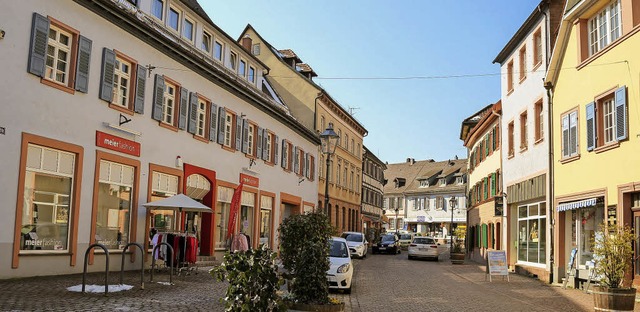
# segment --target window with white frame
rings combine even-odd
[[[578,112],[575,110],[565,114],[561,116],[562,129],[562,157],[566,158],[574,156],[578,154],[578,121],[577,116]]]
[[[223,58],[223,44],[220,42],[216,40],[215,42],[214,40],[214,58],[219,61],[222,62]]]
[[[168,12],[167,25],[171,28],[177,32],[179,32],[179,30],[180,12],[176,9],[172,7],[170,7]]]
[[[200,137],[204,137],[206,133],[206,126],[207,106],[208,106],[206,101],[200,98],[198,98],[197,118],[196,129],[196,135]]]
[[[440,178],[439,181],[440,186],[446,186],[446,180],[448,179],[444,178]]]
[[[247,154],[250,155],[254,155],[255,147],[254,149],[255,139],[254,141],[255,135],[255,128],[256,128],[253,124],[249,123],[248,127],[247,136]]]
[[[444,206],[444,197],[442,196],[437,196],[436,199],[436,207],[434,207],[438,210],[443,210]]]
[[[337,169],[337,173],[336,180],[338,185],[340,185],[341,181],[340,175],[341,175],[342,164],[340,160],[338,162]]]
[[[95,236],[96,242],[104,245],[109,249],[122,249],[129,241],[130,229],[131,211],[133,198],[134,178],[135,171],[134,167],[100,159],[99,172],[98,199],[96,217],[96,232]]]
[[[201,46],[202,50],[206,51],[208,53],[212,52],[211,51],[212,36],[207,31],[203,31]]]
[[[164,0],[154,0],[152,4],[152,15],[161,20],[163,20],[164,10]]]
[[[131,76],[132,64],[126,60],[119,56],[116,56],[114,71],[113,90],[112,103],[125,108],[129,108],[129,96],[131,88]]]
[[[255,68],[251,66],[249,66],[248,77],[248,79],[251,83],[255,83]]]
[[[233,126],[233,120],[236,119],[234,115],[227,112],[225,116],[224,133],[224,146],[231,148],[232,146],[232,136],[234,127]]]
[[[238,74],[243,77],[246,77],[246,61],[244,60],[240,60],[238,70]]]
[[[419,187],[424,188],[428,187],[429,185],[428,180],[426,179],[422,179],[424,180],[419,180]]]
[[[188,18],[185,17],[183,24],[183,37],[190,41],[193,41],[194,37],[194,22]]]
[[[235,52],[231,51],[229,55],[230,56],[229,61],[229,68],[230,68],[235,71],[237,66],[237,55]]]
[[[266,143],[263,147],[263,149],[266,149],[265,153],[266,155],[266,159],[264,160],[268,163],[273,163],[272,148],[274,139],[274,135],[272,133],[268,132],[267,131],[267,136]]]
[[[46,68],[45,77],[46,79],[60,84],[67,85],[70,73],[70,68],[72,40],[72,34],[61,29],[52,24],[51,23],[49,30],[49,34],[46,61]]]
[[[518,242],[517,246],[518,252],[518,261],[544,264],[546,261],[546,203],[542,202],[518,207]]]
[[[620,0],[614,0],[591,18],[588,21],[589,45],[589,53],[592,55],[598,52],[621,36],[621,23]]]
[[[162,121],[163,123],[173,125],[175,118],[176,102],[176,98],[177,86],[167,81],[165,81],[164,99],[163,108],[163,114]]]

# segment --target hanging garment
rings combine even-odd
[[[186,257],[185,261],[191,263],[196,263],[197,257],[197,239],[194,237],[187,237],[186,243],[187,241],[186,252]]]
[[[231,251],[234,252],[240,251],[244,251],[248,250],[248,244],[246,236],[242,234],[238,234],[234,236],[231,246]]]

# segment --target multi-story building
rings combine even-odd
[[[492,62],[501,64],[501,100],[502,104],[501,135],[506,141],[501,147],[502,163],[502,189],[506,191],[503,200],[506,219],[506,242],[507,260],[510,268],[527,275],[533,274],[545,281],[550,281],[550,270],[551,234],[550,217],[551,211],[549,186],[550,178],[550,125],[548,121],[548,99],[543,81],[564,7],[564,0],[545,0],[540,3]]]
[[[384,186],[385,212],[390,221],[387,231],[406,230],[440,238],[447,238],[457,226],[466,226],[466,185],[467,159],[456,159],[438,162],[431,160],[416,161],[409,157],[405,163],[388,164],[384,175],[391,181]]]
[[[367,234],[367,236],[372,242],[375,237],[370,236],[372,233],[379,232],[382,228],[383,221],[382,217],[383,213],[383,200],[384,192],[383,188],[386,182],[384,172],[387,167],[377,156],[364,146],[362,170],[362,206],[361,210],[362,218],[362,232]]]
[[[566,269],[572,250],[576,250],[575,262],[577,271],[574,281],[584,280],[587,275],[587,265],[593,262],[593,240],[602,223],[631,226],[637,233],[640,229],[640,170],[635,162],[640,150],[639,138],[640,120],[637,77],[640,70],[640,37],[637,31],[640,27],[640,2],[631,0],[571,1],[567,3],[546,80],[546,84],[552,94],[553,160],[555,175],[553,205],[555,223],[554,238],[554,278],[558,280],[566,276]],[[640,282],[640,262],[638,244],[634,244],[633,275],[635,284]]]
[[[330,160],[329,172],[325,172],[325,157],[318,148],[316,153],[319,160],[318,208],[328,213],[332,223],[338,231],[355,230],[361,230],[361,211],[362,167],[363,139],[368,133],[362,124],[358,121],[323,89],[311,79],[317,75],[308,64],[302,62],[300,58],[290,49],[278,50],[266,41],[251,25],[247,26],[241,35],[240,40],[250,41],[251,50],[254,56],[266,64],[270,69],[268,78],[276,93],[280,95],[290,109],[292,115],[309,129],[321,133],[332,123],[335,131],[340,137],[339,145]],[[323,200],[325,196],[325,177],[329,182],[329,205],[325,208]]]
[[[467,221],[468,227],[466,243],[468,250],[468,257],[473,260],[482,263],[486,262],[486,250],[503,250],[504,243],[504,217],[502,200],[500,132],[501,102],[487,106],[463,121],[460,137],[468,151],[468,179],[467,183],[468,189]]]
[[[5,5],[0,13],[6,35],[0,42],[0,61],[3,65],[1,89],[5,113],[0,115],[0,145],[4,151],[0,171],[2,210],[5,217],[0,220],[0,278],[78,273],[83,271],[82,256],[92,243],[101,243],[111,252],[111,270],[120,270],[120,259],[126,245],[135,242],[148,246],[150,227],[160,231],[188,231],[199,238],[199,254],[211,256],[227,250],[227,230],[231,197],[239,182],[244,182],[240,209],[235,228],[247,234],[253,247],[263,243],[277,248],[276,228],[284,216],[316,207],[318,182],[314,174],[314,157],[320,141],[317,134],[296,121],[265,80],[268,67],[214,24],[195,0],[149,0],[129,1],[101,0],[53,1],[35,0]],[[211,212],[196,213],[147,209],[141,204],[183,193],[211,208]],[[91,251],[89,271],[104,270],[105,252]],[[133,249],[126,262],[126,269],[139,268],[143,259]]]

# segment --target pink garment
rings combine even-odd
[[[245,235],[243,234],[238,234],[233,237],[233,238],[231,246],[231,252],[241,251],[245,251],[248,250],[248,243]]]

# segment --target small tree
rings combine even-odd
[[[600,283],[602,286],[610,288],[621,288],[627,271],[631,267],[631,263],[633,255],[632,244],[633,246],[634,236],[630,227],[626,226],[617,226],[607,227],[605,223],[601,225],[601,231],[597,233],[594,239],[594,260],[597,262],[594,269],[597,276],[601,278]]]
[[[466,230],[461,227],[457,227],[454,231],[454,240],[452,253],[464,253],[464,242],[466,234]]]
[[[302,215],[293,215],[284,220],[279,228],[280,246],[280,256],[284,267],[293,278],[290,287],[292,297],[295,302],[310,304],[329,304],[327,274],[330,267],[329,258],[329,241],[333,230],[326,215],[319,213],[310,213]]]
[[[226,311],[240,312],[251,311],[286,311],[286,307],[279,297],[276,292],[283,283],[282,279],[277,275],[277,267],[275,263],[276,254],[264,246],[261,248],[242,252],[230,253],[225,254],[224,259],[221,265],[210,270],[210,274],[219,281],[228,280],[229,284],[225,297],[220,300],[225,302]]]

